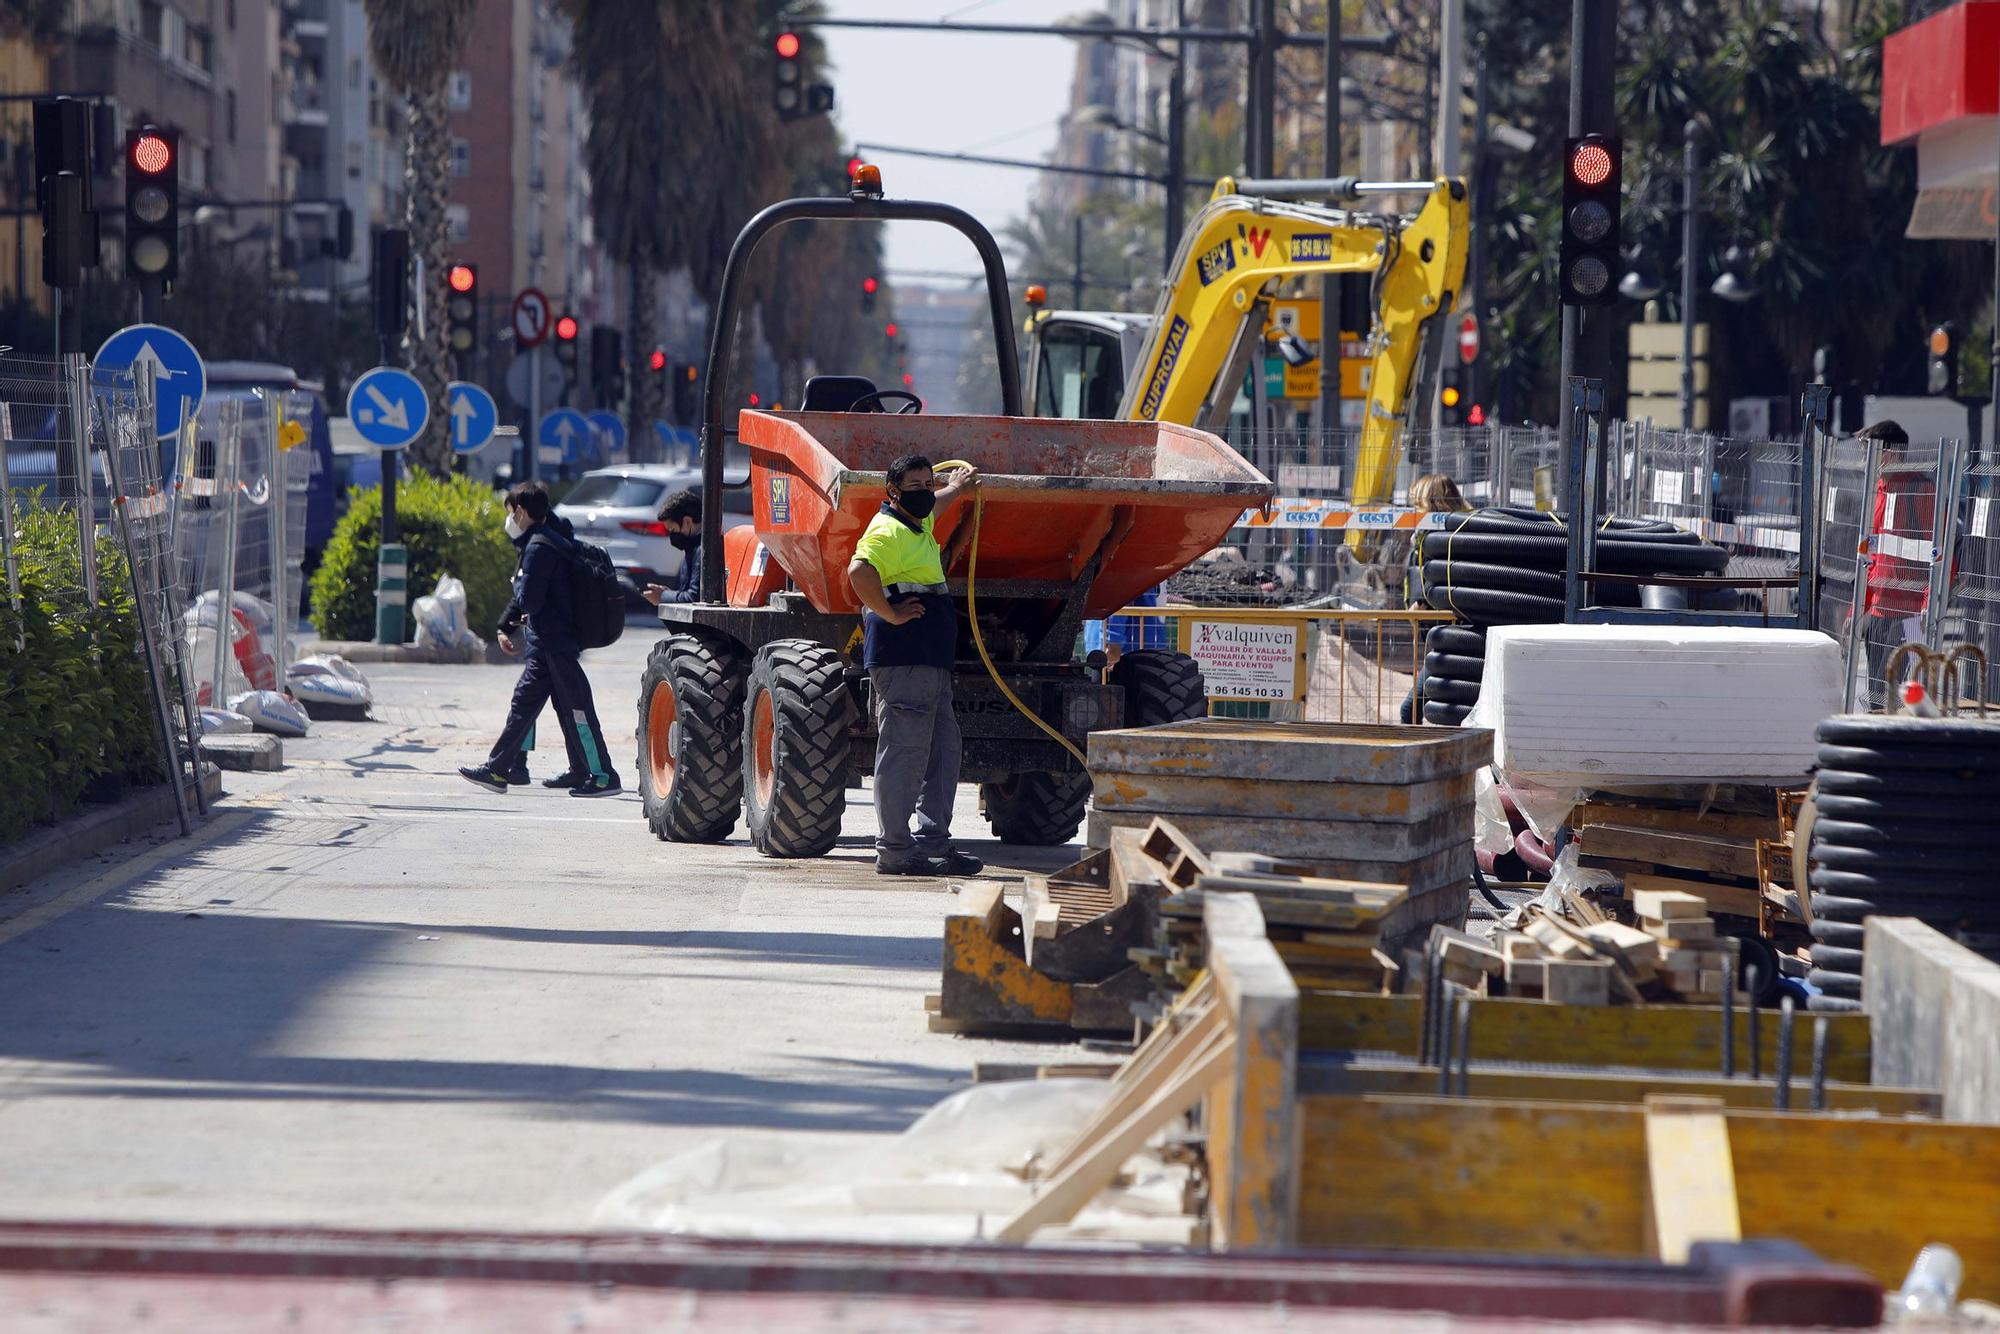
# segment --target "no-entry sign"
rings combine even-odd
[[[1468,312],[1460,320],[1458,335],[1458,347],[1461,363],[1470,364],[1477,360],[1480,349],[1480,330],[1476,314]]]

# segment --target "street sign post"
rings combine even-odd
[[[542,418],[537,429],[537,442],[560,450],[562,461],[566,466],[575,464],[581,460],[591,437],[591,425],[581,412],[570,408],[558,408]]]
[[[517,347],[531,350],[547,338],[552,323],[551,306],[548,297],[538,289],[530,287],[518,293],[512,305],[511,318]]]
[[[182,422],[198,413],[205,396],[205,365],[192,343],[172,329],[152,324],[137,324],[121,329],[105,340],[92,360],[96,373],[116,375],[150,366],[155,380],[156,436],[162,440],[179,432]]]
[[[462,454],[470,454],[481,449],[492,440],[498,424],[497,406],[492,396],[478,385],[455,381],[448,386],[447,399],[450,422],[450,438],[453,451]]]
[[[623,420],[614,412],[600,409],[589,414],[588,421],[603,437],[607,456],[624,453],[627,445],[627,433]]]
[[[348,392],[347,411],[350,423],[363,440],[381,450],[385,513],[396,470],[401,466],[397,455],[420,436],[428,423],[430,404],[422,385],[409,371],[379,365],[356,378]],[[407,547],[384,538],[378,550],[377,611],[377,643],[402,644],[407,593]]]
[[[429,402],[420,382],[409,372],[394,367],[378,366],[358,376],[349,391],[347,405],[350,422],[365,441],[387,452],[404,449],[420,436],[428,423]]]

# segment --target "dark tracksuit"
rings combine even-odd
[[[489,758],[489,766],[504,771],[514,760],[543,706],[553,698],[572,772],[604,779],[612,774],[589,683],[581,668],[572,605],[568,549],[575,542],[569,521],[553,514],[516,543],[522,548],[522,561],[515,579],[515,593],[501,626],[525,622],[526,658],[505,727]]]

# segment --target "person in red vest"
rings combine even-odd
[[[1915,466],[1908,452],[1909,436],[1899,423],[1887,419],[1864,428],[1855,438],[1880,442],[1881,453],[1869,532],[1876,537],[1867,567],[1862,634],[1873,702],[1882,706],[1891,691],[1886,679],[1889,659],[1905,643],[1924,641],[1922,621],[1928,607],[1930,563],[1885,547],[1916,543],[1928,551],[1935,539],[1936,473]]]

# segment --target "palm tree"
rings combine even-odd
[[[459,63],[469,35],[476,0],[364,0],[374,66],[407,102],[409,118],[405,163],[406,220],[413,254],[421,263],[427,290],[421,295],[430,316],[420,345],[413,324],[405,339],[410,367],[428,391],[432,406],[430,430],[409,450],[416,464],[441,475],[450,471],[453,456],[446,435],[445,387],[451,377],[446,322],[442,317],[446,304],[447,197],[450,137],[445,91],[448,73]]]
[[[755,206],[771,198],[765,184],[783,170],[772,158],[770,113],[748,67],[762,50],[756,15],[737,5],[717,5],[704,0],[562,0],[574,24],[573,62],[591,114],[585,150],[592,180],[591,208],[599,235],[630,281],[626,340],[635,364],[654,346],[658,275],[686,266],[699,296],[714,299],[730,241]],[[654,376],[635,374],[629,428],[634,440],[647,439],[657,410]]]

